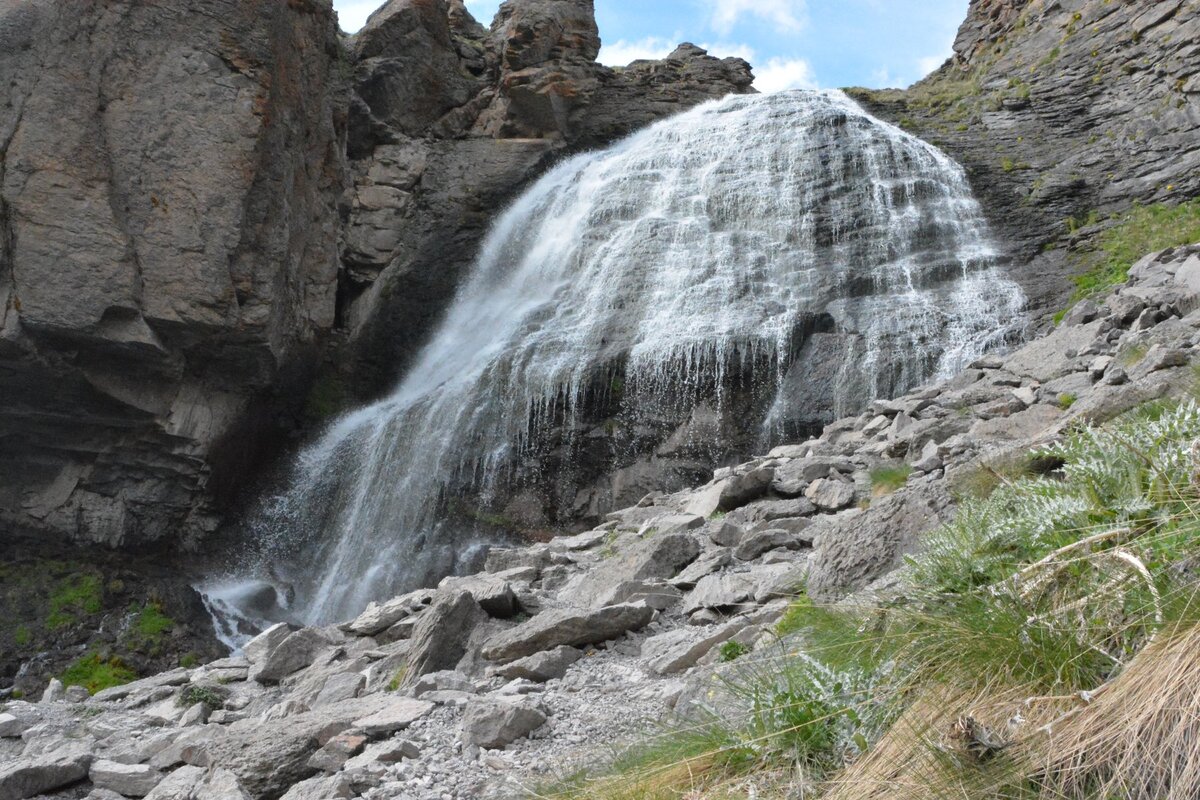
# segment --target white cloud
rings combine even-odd
[[[743,17],[755,17],[789,31],[796,31],[803,27],[806,17],[805,0],[707,0],[712,10],[710,20],[711,27],[721,33],[729,33]]]
[[[810,64],[802,59],[789,59],[775,57],[768,60],[765,65],[754,68],[755,76],[754,87],[762,92],[767,93],[793,89],[814,89],[819,87]]]
[[[624,66],[636,60],[643,59],[660,59],[671,53],[675,48],[675,44],[666,38],[650,36],[636,41],[619,40],[611,44],[603,43],[597,60],[603,64],[611,66]]]
[[[756,57],[756,50],[749,45],[741,43],[702,43],[698,46],[708,51],[710,55],[719,58],[734,57],[743,59],[752,64]]]
[[[638,59],[662,59],[671,53],[683,39],[681,33],[677,32],[673,38],[651,36],[633,41],[622,39],[610,44],[603,44],[598,59],[600,63],[611,66],[624,66]],[[753,63],[756,53],[755,49],[747,44],[722,42],[714,43],[701,42],[696,45],[707,51],[711,55],[718,58],[737,57]]]

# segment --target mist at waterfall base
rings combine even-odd
[[[876,397],[898,394],[931,377],[950,375],[983,352],[1011,342],[1022,325],[1024,296],[1004,272],[962,170],[932,146],[870,116],[839,91],[728,97],[667,119],[610,147],[566,160],[534,184],[497,219],[455,301],[406,376],[386,399],[341,417],[299,455],[287,486],[258,509],[240,569],[200,587],[213,607],[236,615],[284,617],[310,624],[349,619],[369,601],[419,587],[476,561],[490,535],[447,512],[461,496],[487,500],[533,469],[550,430],[561,448],[588,436],[588,405],[605,402],[624,427],[636,428],[639,415],[684,421],[702,405],[719,415],[732,409],[732,384],[749,380],[758,403],[759,446],[767,446],[816,403],[827,416],[856,412]],[[293,591],[271,612],[249,611],[264,586],[287,583]],[[823,369],[822,396],[808,388]]]

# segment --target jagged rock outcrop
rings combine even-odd
[[[1068,249],[1104,229],[1108,216],[1138,202],[1176,202],[1200,195],[1200,5],[1194,0],[1147,2],[1101,0],[973,0],[954,44],[955,55],[940,70],[905,91],[852,91],[867,107],[943,148],[965,166],[990,220],[1013,254],[1012,274],[1024,284],[1034,311],[1059,311],[1069,291],[1067,278],[1075,266]]]
[[[921,543],[921,534],[953,516],[955,495],[1007,460],[1054,441],[1078,424],[1104,421],[1147,401],[1188,395],[1194,389],[1200,342],[1200,244],[1149,255],[1133,267],[1130,284],[1007,357],[985,356],[960,375],[830,424],[822,435],[715,473],[710,483],[619,510],[594,531],[529,547],[492,551],[480,584],[503,575],[533,617],[501,621],[476,614],[447,615],[445,609],[470,599],[456,584],[431,592],[432,605],[410,595],[375,607],[341,628],[270,629],[245,646],[245,655],[156,676],[86,698],[56,688],[40,703],[10,702],[0,712],[0,789],[15,797],[62,790],[49,798],[76,798],[85,775],[93,786],[126,786],[154,797],[346,798],[504,798],[598,761],[611,745],[628,744],[661,728],[664,718],[688,722],[698,707],[711,716],[729,677],[802,652],[804,639],[776,625],[800,589],[819,602],[890,603],[903,589],[895,570]],[[774,489],[723,515],[697,520],[680,512],[703,502],[714,512],[721,490],[760,470],[773,470],[789,494],[820,481],[846,481],[856,503],[837,510],[777,496]],[[704,555],[680,572],[689,559],[657,559],[661,593],[636,601],[579,595],[579,583],[613,576],[613,563],[640,564],[664,532]],[[406,683],[408,669],[421,669],[421,651],[440,636],[468,643],[441,663],[454,666]],[[912,469],[903,485],[871,486],[873,469],[906,465]],[[800,530],[764,552],[738,546],[765,532]],[[418,620],[415,631],[385,637],[382,628],[401,611]],[[287,660],[295,669],[266,679],[263,667]],[[313,645],[299,662],[292,658],[296,640]]]
[[[341,375],[359,395],[370,396],[393,383],[445,308],[495,213],[529,181],[565,153],[605,144],[661,118],[726,94],[752,91],[750,65],[737,58],[715,59],[696,46],[683,44],[664,60],[638,62],[619,70],[595,63],[600,44],[591,0],[510,0],[502,5],[490,32],[473,19],[459,0],[392,0],[374,14],[352,42],[357,57],[350,148],[355,179],[345,231],[339,314],[353,341]]]

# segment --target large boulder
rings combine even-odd
[[[463,742],[467,745],[490,749],[503,748],[508,744],[534,731],[546,722],[547,716],[532,705],[523,702],[489,698],[476,700],[468,704],[463,716]]]
[[[423,612],[412,633],[404,683],[408,687],[425,674],[442,670],[453,669],[466,653],[472,633],[477,626],[486,620],[487,615],[469,592],[460,591],[451,593],[441,594],[427,610]]]
[[[127,797],[143,797],[150,793],[164,777],[160,772],[147,764],[126,764],[102,759],[91,763],[88,778],[95,787],[112,791]]]
[[[655,611],[645,604],[621,604],[591,610],[561,609],[544,611],[530,620],[491,638],[483,645],[482,656],[488,660],[506,662],[564,645],[575,647],[602,642],[645,627],[653,618]]]
[[[669,580],[698,557],[700,546],[696,536],[689,533],[669,533],[665,534],[650,532],[645,538],[592,569],[563,593],[572,603],[582,606],[603,606],[616,601],[615,596],[622,584],[656,578]]]
[[[73,750],[66,753],[53,752],[42,755],[17,758],[0,767],[0,800],[20,800],[52,791],[79,781],[87,777],[92,758],[90,753]]]
[[[312,664],[320,652],[329,647],[333,642],[325,632],[314,628],[304,628],[289,634],[263,655],[261,659],[253,663],[249,671],[249,678],[263,684],[275,683],[291,674]]]
[[[810,528],[814,535],[814,549],[808,568],[807,593],[815,602],[829,602],[866,585],[899,565],[903,556],[918,547],[920,534],[940,525],[948,511],[951,501],[943,487],[926,484],[920,487],[911,487],[873,502],[869,508],[819,520]]]

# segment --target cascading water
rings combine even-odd
[[[367,601],[438,578],[460,563],[465,541],[444,528],[446,503],[466,486],[486,492],[552,424],[568,430],[604,370],[620,371],[626,408],[673,406],[683,417],[700,400],[720,406],[724,371],[750,368],[765,373],[772,397],[763,409],[767,428],[783,424],[793,400],[787,393],[814,365],[798,360],[814,322],[838,341],[830,401],[839,413],[958,369],[981,352],[1004,343],[1021,324],[1022,292],[999,268],[983,219],[960,168],[934,147],[868,115],[839,91],[727,97],[662,122],[606,149],[567,160],[538,181],[499,218],[444,320],[407,375],[387,399],[340,418],[300,456],[289,488],[266,504],[255,525],[262,558],[296,587],[291,615],[310,624],[354,615]],[[207,587],[212,602],[230,602],[221,593],[237,582]]]

